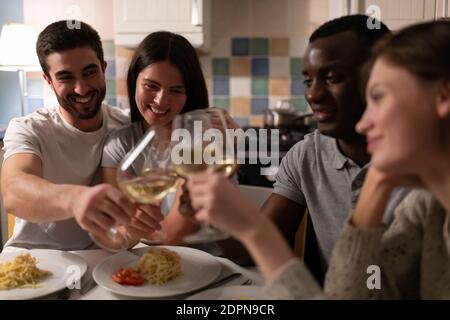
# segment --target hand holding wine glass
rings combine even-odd
[[[197,110],[183,114],[178,115],[173,121],[172,141],[178,138],[182,138],[172,146],[172,158],[174,169],[177,174],[188,179],[193,175],[201,173],[212,172],[219,172],[228,177],[234,173],[237,167],[237,162],[234,155],[234,145],[233,140],[226,139],[226,133],[227,125],[219,109],[207,109],[203,110]],[[185,242],[190,243],[197,243],[208,242],[226,239],[228,235],[216,229],[211,228],[207,226],[203,226],[197,233],[189,235],[184,238]],[[184,203],[180,207],[180,213],[187,215],[193,215],[194,211]]]
[[[174,171],[170,169],[170,131],[168,132],[163,129],[149,129],[138,143],[125,157],[119,165],[117,172],[116,179],[119,187],[128,198],[135,204],[137,211],[136,215],[130,224],[127,228],[137,234],[146,230],[145,226],[150,228],[157,229],[158,217],[161,214],[159,206],[160,201],[170,192],[175,191],[177,187],[178,176]],[[122,241],[128,248],[126,235],[120,234],[118,241]],[[138,223],[133,223],[138,218],[141,222],[141,228]],[[161,232],[160,236],[165,236]]]

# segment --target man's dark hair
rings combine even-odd
[[[89,25],[81,21],[65,20],[61,20],[48,25],[39,35],[36,45],[36,49],[40,64],[44,73],[49,76],[46,60],[47,56],[53,53],[81,47],[90,47],[96,54],[100,62],[104,63],[104,54],[99,34]]]
[[[371,48],[374,44],[376,42],[386,34],[391,32],[389,29],[384,23],[366,15],[357,14],[355,15],[349,15],[337,18],[333,20],[326,22],[313,32],[308,41],[312,42],[319,38],[331,36],[342,32],[349,31],[353,32],[357,37]],[[379,28],[369,29],[367,21],[372,26],[379,23]]]

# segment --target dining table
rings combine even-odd
[[[70,252],[82,258],[87,263],[87,270],[81,279],[80,289],[70,289],[66,288],[62,290],[40,298],[40,300],[117,300],[142,299],[133,297],[121,295],[111,292],[96,284],[92,274],[95,267],[103,261],[116,253],[101,249],[94,249],[90,250],[79,250]],[[199,290],[195,290],[195,292],[188,292],[183,294],[170,297],[164,297],[163,299],[173,299],[177,300],[189,298],[192,294],[201,292],[204,288],[205,291],[212,288],[243,285],[264,286],[264,279],[260,271],[257,267],[244,267],[239,265],[224,257],[215,256],[221,265],[220,275],[212,283],[220,282],[216,285],[207,285]],[[149,246],[143,243],[139,243],[134,248],[130,250],[132,252]],[[226,278],[233,274],[235,274],[230,280],[226,279],[221,282],[219,280]],[[155,299],[160,299],[162,298],[152,298]]]

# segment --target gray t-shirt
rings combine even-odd
[[[108,168],[117,168],[128,152],[133,149],[144,135],[143,127],[140,121],[138,121],[119,128],[111,132],[105,144],[103,152],[102,162],[101,166]],[[175,199],[176,192],[170,192],[161,202],[161,210],[163,214],[167,214]]]
[[[283,159],[274,184],[274,193],[281,195],[299,204],[308,208],[311,219],[317,238],[323,266],[326,270],[334,246],[346,219],[356,204],[369,164],[361,168],[353,161],[341,153],[335,139],[324,135],[317,130],[307,135],[290,150]],[[393,218],[393,211],[408,192],[407,189],[399,188],[394,191],[385,212],[384,222],[389,225]]]

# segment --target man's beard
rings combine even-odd
[[[89,91],[85,96],[91,95],[91,94],[95,93],[95,99],[93,107],[90,108],[84,112],[80,112],[76,107],[70,98],[77,96],[77,94],[73,94],[69,95],[64,98],[55,93],[57,99],[61,107],[66,110],[69,114],[78,119],[82,119],[86,120],[95,117],[98,113],[100,109],[104,98],[106,93],[106,87],[103,87],[102,89]]]

